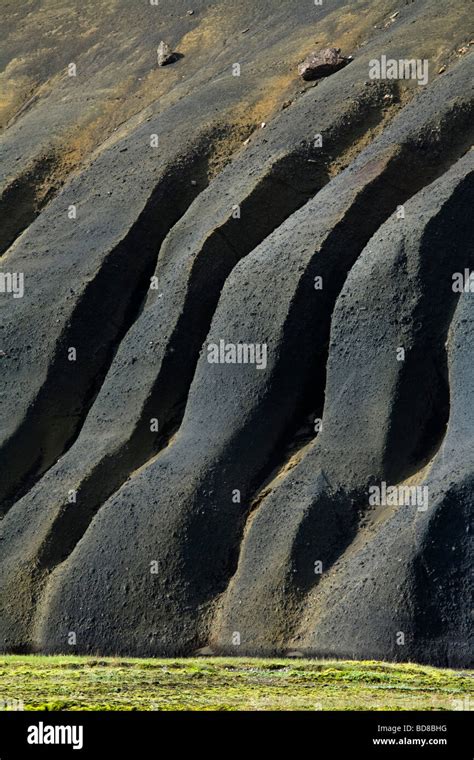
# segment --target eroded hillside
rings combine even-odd
[[[0,317],[0,647],[6,651],[62,651],[143,654],[190,654],[203,647],[229,654],[271,654],[295,650],[314,655],[409,660],[464,666],[472,663],[473,342],[473,163],[473,69],[469,0],[446,2],[441,16],[438,0],[326,0],[321,4],[276,0],[61,2],[2,3],[6,34],[0,78],[2,126]],[[306,82],[297,67],[310,52],[339,47],[348,64],[326,77]],[[386,76],[387,62],[413,61],[412,76]],[[163,39],[177,55],[172,63],[159,67],[156,48]]]

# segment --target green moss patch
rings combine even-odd
[[[282,659],[266,660],[243,658],[155,659],[103,658],[66,656],[25,656],[0,656],[0,708],[11,709],[22,705],[27,710],[347,710],[454,710],[474,699],[474,673],[470,671],[454,671],[410,664],[391,664],[372,661],[362,662]]]

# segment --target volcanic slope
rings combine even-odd
[[[6,651],[70,651],[73,631],[75,651],[148,655],[189,654],[206,645],[226,654],[274,654],[297,648],[311,655],[417,660],[460,667],[471,665],[472,497],[471,384],[472,293],[452,285],[473,266],[473,55],[469,51],[468,2],[448,3],[442,21],[432,0],[421,0],[398,9],[388,2],[331,2],[321,7],[287,2],[197,3],[191,16],[185,3],[117,3],[114,14],[101,3],[72,5],[82,32],[74,34],[65,4],[51,0],[38,10],[8,12],[5,81],[1,206],[7,219],[3,232],[0,274],[23,273],[24,295],[1,292],[0,521],[0,646]],[[312,49],[337,45],[354,59],[340,71],[316,83],[299,80],[296,66]],[[426,61],[430,81],[370,79],[371,61],[382,57]],[[237,353],[245,343],[251,361],[209,361],[214,347]],[[158,68],[155,49],[162,38],[179,54],[175,63]],[[387,503],[375,497],[391,487],[401,496]]]

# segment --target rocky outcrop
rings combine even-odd
[[[298,67],[298,71],[300,75],[304,80],[309,81],[319,79],[331,75],[347,65],[353,58],[341,55],[341,48],[327,48],[323,50],[310,53]]]

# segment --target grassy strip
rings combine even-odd
[[[411,664],[394,664],[371,661],[323,661],[299,659],[266,660],[246,658],[155,659],[103,658],[68,656],[13,656],[0,656],[0,708],[11,709],[19,702],[27,710],[410,710],[442,710],[463,709],[474,700],[474,673],[470,671],[459,672]]]

